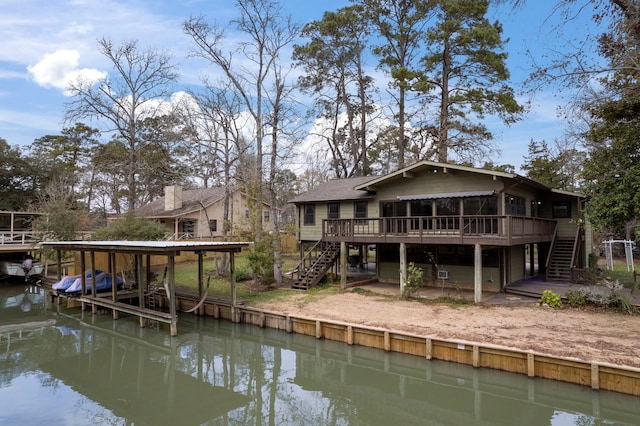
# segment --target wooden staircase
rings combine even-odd
[[[573,264],[575,241],[571,239],[564,239],[558,238],[553,245],[548,264],[546,277],[548,281],[571,281]]]
[[[325,243],[320,241],[310,250],[309,250],[296,269],[298,273],[298,277],[291,286],[295,289],[302,289],[306,290],[315,286],[320,282],[327,272],[335,263],[340,253],[340,243]]]

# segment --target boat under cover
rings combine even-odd
[[[88,292],[92,291],[94,280],[96,284],[96,292],[107,291],[112,289],[112,274],[110,274],[100,270],[96,270],[95,281],[90,270],[85,271],[86,291]],[[53,284],[52,288],[58,291],[68,293],[79,293],[82,288],[82,274],[77,275],[63,277],[60,281]],[[122,278],[116,276],[116,282],[117,288],[121,288],[124,282]]]

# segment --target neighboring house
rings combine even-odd
[[[407,265],[411,262],[423,269],[424,284],[473,288],[478,302],[482,291],[500,291],[507,285],[539,273],[551,280],[581,281],[587,264],[587,255],[592,249],[591,229],[583,215],[584,196],[554,189],[516,174],[427,161],[422,161],[385,176],[332,180],[296,197],[289,202],[296,204],[301,254],[314,245],[317,259],[323,258],[321,267],[302,260],[299,278],[293,287],[308,288],[316,284],[319,269],[326,271],[341,258],[339,269],[342,280],[346,284],[347,256],[347,250],[357,248],[360,254],[375,248],[376,274],[379,281],[399,283],[401,292],[406,284]]]
[[[221,187],[187,190],[179,186],[167,186],[165,190],[165,196],[157,199],[135,210],[138,216],[157,221],[165,226],[168,234],[172,235],[174,240],[187,239],[220,239],[223,235],[224,219],[225,190]],[[234,231],[239,231],[249,230],[251,209],[249,205],[247,196],[239,190],[234,190],[231,195],[229,202],[229,220]],[[269,206],[263,202],[261,211],[264,229],[269,229]]]

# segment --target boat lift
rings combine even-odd
[[[250,242],[174,241],[76,241],[40,242],[41,247],[48,247],[57,251],[58,280],[62,279],[61,274],[62,251],[79,252],[82,288],[78,299],[84,308],[86,304],[90,305],[93,313],[97,313],[97,307],[111,309],[114,321],[120,312],[131,314],[139,317],[141,328],[146,325],[147,320],[169,323],[171,336],[177,336],[177,306],[175,290],[175,258],[183,251],[191,251],[198,254],[199,272],[198,276],[200,299],[205,295],[203,269],[203,257],[208,252],[224,252],[230,254],[230,283],[232,291],[232,312],[235,314],[237,304],[235,278],[235,254],[250,246]],[[148,286],[150,271],[143,273],[143,257],[145,257],[148,270],[151,256],[166,256],[167,273],[166,278],[166,291],[169,304],[169,312],[157,311],[144,306],[145,290]],[[116,263],[116,254],[128,254],[134,256],[136,268],[137,294],[133,294],[139,305],[125,303],[118,293],[118,287],[115,283],[118,267]],[[96,294],[96,285],[87,285],[86,271],[90,268],[92,278],[97,273],[95,253],[107,253],[109,267],[113,281],[110,295]],[[90,267],[86,267],[87,259]],[[90,293],[86,292],[89,287]]]

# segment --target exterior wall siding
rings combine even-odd
[[[471,290],[474,288],[474,266],[442,265],[442,269],[449,271],[449,279],[444,281],[444,288],[457,288]],[[378,269],[378,275],[381,282],[390,283],[399,283],[399,264],[395,262],[380,262]],[[500,291],[500,272],[498,267],[483,267],[482,270],[484,291]],[[430,287],[441,287],[443,282],[439,280],[433,284],[431,273],[431,266],[416,263],[416,266],[422,267],[424,271],[423,279],[424,277],[423,285]]]
[[[508,253],[509,258],[508,265],[510,266],[509,273],[509,283],[514,282],[526,278],[526,253],[525,246],[521,245],[519,246],[515,246],[508,249]]]

